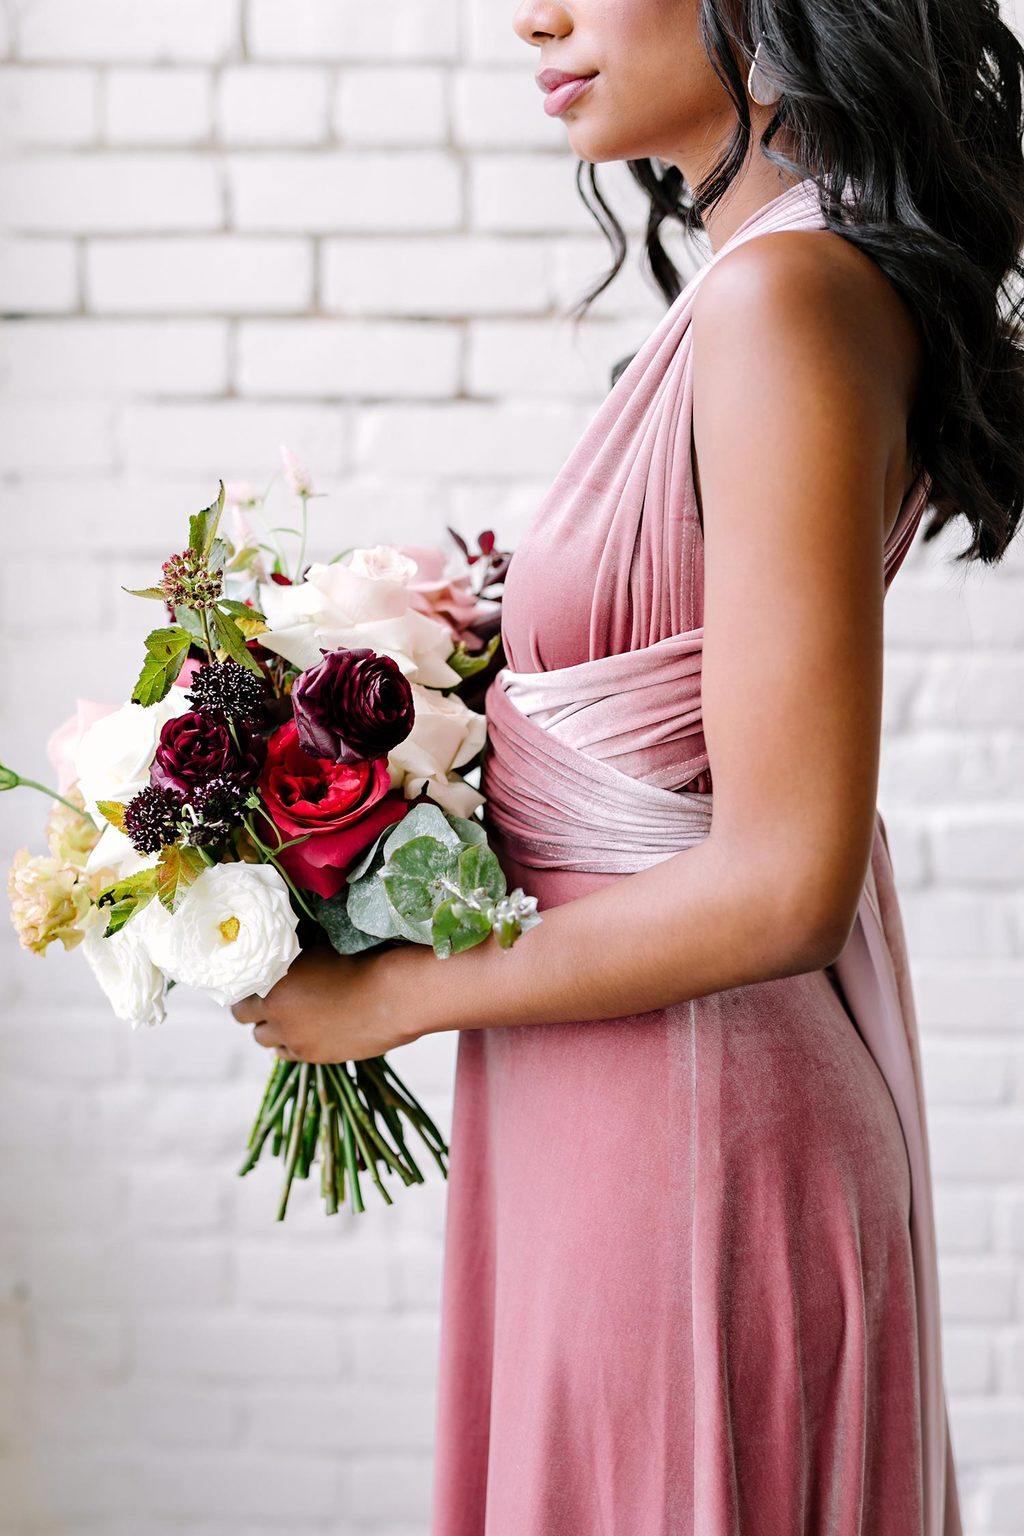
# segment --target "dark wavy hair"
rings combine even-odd
[[[1024,48],[989,0],[720,0],[701,0],[698,28],[710,62],[735,106],[737,121],[731,139],[708,174],[691,189],[677,168],[646,159],[628,161],[630,173],[649,198],[643,253],[646,266],[669,304],[683,284],[660,236],[666,220],[694,233],[734,179],[748,155],[752,134],[745,80],[755,45],[760,42],[759,68],[783,93],[760,144],[765,156],[794,176],[815,179],[826,225],[870,255],[907,302],[920,327],[925,352],[922,383],[909,427],[912,451],[933,485],[925,539],[963,515],[972,536],[957,558],[998,562],[1019,526],[1024,506],[1024,171],[1022,95]],[[613,267],[573,308],[578,319],[617,275],[628,251],[624,230],[597,184],[595,165],[579,161],[576,186],[613,248]],[[793,157],[772,143],[779,136]]]

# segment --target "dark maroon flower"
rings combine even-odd
[[[158,853],[167,845],[176,842],[181,833],[184,800],[176,791],[150,784],[142,789],[126,806],[124,820],[124,831],[137,851],[145,856]]]
[[[249,723],[258,723],[263,717],[269,692],[263,678],[230,658],[222,662],[209,662],[197,668],[192,676],[188,697],[195,710],[215,713],[239,718]]]
[[[163,728],[150,774],[151,782],[158,787],[172,790],[190,800],[195,790],[216,777],[227,777],[246,787],[255,782],[261,771],[266,751],[265,742],[241,720],[233,722],[233,729],[221,715],[197,711],[190,711],[167,721]]]
[[[337,762],[353,763],[382,757],[409,735],[416,714],[411,686],[393,658],[366,648],[353,649],[341,648],[324,654],[324,661],[302,673],[293,686],[291,697],[300,746],[309,755]]]

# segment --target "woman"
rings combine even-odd
[[[943,1390],[928,1151],[912,998],[885,834],[875,808],[880,728],[883,596],[919,525],[964,524],[966,556],[997,561],[1017,528],[1023,501],[1021,317],[1004,292],[1024,238],[1020,48],[988,0],[889,0],[885,7],[807,0],[522,0],[514,29],[538,54],[538,82],[584,163],[626,160],[652,201],[647,255],[672,307],[623,372],[554,482],[508,572],[503,629],[508,665],[488,691],[487,813],[511,880],[538,894],[546,920],[509,954],[485,946],[445,962],[412,947],[351,960],[308,955],[267,998],[237,1010],[264,1045],[314,1061],[370,1056],[431,1030],[460,1029],[447,1242],[434,1527],[437,1536],[956,1536],[960,1525]],[[665,216],[707,232],[713,257],[682,291],[657,235]],[[590,171],[590,197],[614,241],[621,239]]]

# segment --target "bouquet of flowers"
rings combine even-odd
[[[0,790],[26,785],[53,797],[46,856],[19,851],[8,875],[13,919],[24,947],[42,955],[54,941],[81,950],[118,1017],[136,1026],[161,1022],[169,986],[187,984],[225,1005],[268,993],[306,946],[322,942],[347,955],[396,941],[430,944],[440,959],[490,939],[507,948],[539,918],[535,899],[507,886],[478,814],[484,798],[468,780],[484,746],[485,720],[458,695],[463,685],[484,686],[498,664],[501,586],[507,561],[488,532],[473,552],[453,533],[458,548],[349,548],[329,563],[305,563],[309,504],[317,494],[305,469],[284,449],[284,477],[300,509],[298,528],[267,527],[265,493],[239,486],[190,519],[188,546],[165,562],[157,584],[133,594],[164,605],[166,619],[145,639],[145,658],[129,702],[119,707],[85,704],[49,741],[59,783],[55,791],[0,765]],[[361,1174],[391,1203],[384,1175],[410,1185],[424,1179],[409,1142],[418,1137],[444,1174],[448,1147],[435,1124],[384,1057],[329,1066],[278,1060],[270,1075],[240,1173],[251,1171],[266,1148],[285,1162],[278,1219],[284,1218],[294,1177],[306,1178],[318,1159],[324,1208],[364,1210]],[[232,537],[222,529],[226,501],[232,503]],[[285,556],[287,539],[298,541],[293,562]]]

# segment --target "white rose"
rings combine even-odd
[[[167,721],[187,711],[191,706],[184,689],[172,687],[165,699],[147,708],[129,703],[94,722],[81,737],[75,752],[75,772],[86,806],[101,825],[107,825],[96,811],[96,802],[103,799],[126,802],[146,786],[162,728]]]
[[[284,975],[301,950],[296,935],[298,919],[290,904],[287,885],[273,866],[234,863],[213,865],[202,872],[171,914],[160,906],[148,930],[147,941],[151,958],[172,980],[205,992],[220,1004],[230,1005],[249,995],[265,996]],[[145,913],[159,906],[153,901]]]
[[[413,798],[425,790],[428,796],[452,814],[467,817],[483,802],[483,797],[454,771],[471,760],[482,748],[486,734],[486,717],[472,711],[454,694],[445,695],[413,684],[415,720],[412,732],[393,749],[388,758],[393,787],[402,787],[407,798]]]
[[[290,586],[268,583],[260,586],[260,605],[270,629],[259,638],[262,644],[302,670],[319,664],[324,650],[366,647],[393,658],[406,677],[428,687],[454,687],[460,677],[446,662],[453,646],[449,627],[411,607],[408,583],[416,564],[385,545],[375,549],[354,551],[347,562],[311,565],[304,581]]]
[[[165,1017],[166,979],[151,958],[147,941],[147,907],[110,938],[103,937],[108,916],[94,907],[83,925],[85,932],[82,951],[116,1016],[134,1027],[158,1025]]]

